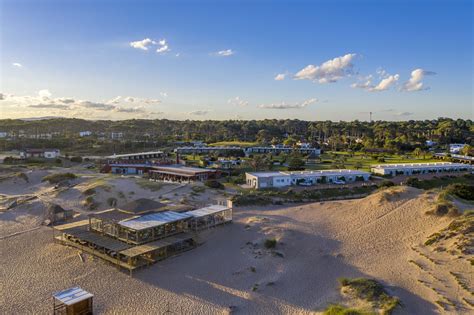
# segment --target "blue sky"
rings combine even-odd
[[[44,1],[2,0],[1,5],[1,55],[0,110],[3,117],[60,116],[99,119],[152,118],[187,119],[239,119],[294,118],[309,120],[367,120],[369,111],[373,111],[375,119],[395,120],[426,119],[441,117],[473,118],[472,1],[110,1]]]

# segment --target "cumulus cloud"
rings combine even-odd
[[[234,106],[246,106],[248,105],[248,101],[241,99],[238,95],[237,97],[229,99],[228,102],[228,104],[230,104]]]
[[[323,83],[330,83],[335,82],[353,73],[353,61],[357,54],[351,53],[327,61],[318,66],[310,64],[295,74],[294,79],[299,80],[310,80],[314,82]]]
[[[43,104],[29,105],[27,106],[31,108],[46,109],[52,109],[67,110],[71,108],[70,106],[66,105],[58,104],[54,104],[54,103],[52,104]]]
[[[281,81],[285,79],[286,78],[286,74],[280,73],[281,74],[277,74],[274,79],[274,80],[279,81]]]
[[[0,93],[0,100],[4,100],[6,97],[3,93]]]
[[[161,103],[161,100],[157,99],[149,98],[141,98],[129,96],[121,97],[123,96],[118,96],[106,101],[106,104],[116,104],[127,103],[156,104]]]
[[[160,54],[166,53],[167,52],[171,50],[165,38],[158,41],[153,40],[149,38],[145,38],[145,39],[137,41],[130,42],[129,45],[134,48],[143,50],[147,51],[150,47],[154,46],[157,47],[156,52]]]
[[[378,68],[377,73],[381,79],[378,84],[374,85],[373,83],[373,76],[371,75],[365,77],[359,78],[359,82],[351,84],[351,88],[359,88],[364,89],[371,92],[376,92],[385,91],[389,89],[395,84],[396,84],[399,79],[399,74],[392,75],[388,74],[385,70]]]
[[[116,109],[116,106],[108,104],[96,102],[86,101],[80,101],[79,100],[78,105],[84,108],[94,109],[99,110],[107,111],[108,110],[112,110]]]
[[[424,70],[420,68],[419,68],[412,71],[410,79],[404,84],[401,90],[409,92],[416,91],[428,90],[429,88],[430,87],[425,87],[423,82],[421,81],[423,80],[425,76],[431,75],[435,75],[437,73],[430,71]]]
[[[226,50],[222,50],[217,52],[216,55],[226,57],[234,55],[235,53],[232,49],[228,49]]]
[[[311,104],[316,103],[318,100],[315,98],[310,98],[312,99],[305,100],[301,102],[293,104],[289,104],[284,102],[278,103],[266,104],[262,104],[258,106],[259,108],[268,109],[301,109],[306,107]]]
[[[393,75],[390,75],[387,77],[383,79],[374,87],[368,90],[373,91],[383,91],[387,90],[396,83],[399,79],[399,75],[397,74]]]
[[[138,49],[145,50],[145,51],[149,49],[149,46],[154,45],[157,43],[149,38],[145,38],[145,39],[137,41],[134,41],[129,43],[131,47]]]
[[[164,97],[164,98],[168,97],[168,96],[167,92],[160,92],[160,96]]]
[[[207,110],[195,110],[197,111],[192,111],[188,113],[189,115],[202,116],[207,114],[210,112]]]
[[[400,112],[396,114],[396,116],[400,116],[404,117],[413,115],[415,113],[411,112]]]
[[[159,46],[156,51],[158,53],[165,53],[169,51],[170,51],[170,49],[168,45],[166,40],[164,39],[163,39],[158,42],[158,44]]]
[[[16,67],[17,68],[22,68],[23,66],[21,63],[15,62],[11,64],[13,65],[12,66]]]

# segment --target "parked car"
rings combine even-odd
[[[311,186],[313,185],[312,182],[308,181],[302,181],[304,182],[300,182],[299,185],[302,186]]]
[[[338,185],[342,185],[346,184],[346,182],[342,180],[337,179],[333,181],[333,183]]]

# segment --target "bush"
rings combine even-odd
[[[264,243],[265,248],[270,249],[271,249],[275,248],[277,244],[277,240],[273,238],[271,239],[266,239]]]
[[[392,181],[386,180],[384,180],[380,183],[379,183],[378,187],[381,188],[391,187],[395,185]]]
[[[216,180],[208,180],[205,182],[205,186],[210,187],[208,188],[219,189],[223,189],[225,188],[223,184]]]
[[[474,185],[460,184],[452,184],[447,187],[447,192],[460,198],[467,200],[474,200]]]
[[[95,194],[96,192],[94,188],[90,188],[86,189],[84,192],[83,190],[83,194],[87,196]]]
[[[352,308],[348,308],[341,305],[333,304],[331,305],[330,305],[324,310],[323,315],[367,315],[372,314],[372,313]]]
[[[80,163],[83,161],[82,157],[78,156],[73,156],[75,157],[71,157],[70,160],[71,162]]]
[[[406,184],[408,186],[409,186],[417,188],[421,188],[421,184],[419,180],[417,180],[419,179],[415,177],[411,177],[407,179]]]
[[[346,278],[339,279],[340,284],[344,287],[348,287],[353,295],[357,298],[365,300],[371,302],[378,308],[382,309],[382,314],[391,314],[396,307],[400,304],[400,300],[396,297],[391,296],[387,293],[382,284],[377,281],[373,279],[357,278],[352,279]]]
[[[42,178],[42,182],[48,181],[51,184],[56,184],[63,181],[68,180],[76,179],[77,177],[75,174],[71,173],[59,173],[55,174],[51,174],[46,176]]]

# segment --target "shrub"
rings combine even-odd
[[[416,188],[420,188],[421,186],[421,184],[419,180],[417,180],[419,179],[415,177],[411,177],[407,179],[406,184],[408,186],[414,187]]]
[[[207,180],[204,185],[210,188],[217,189],[224,189],[224,185],[218,181],[216,180]]]
[[[271,249],[275,248],[277,244],[277,240],[274,238],[270,239],[266,239],[264,243],[265,248],[270,249]]]
[[[56,158],[55,161],[56,164],[62,164],[62,160],[60,158]]]
[[[27,182],[29,182],[29,178],[28,177],[25,173],[21,172],[19,173],[17,173],[17,177],[22,179]]]
[[[474,200],[474,185],[460,184],[452,184],[447,187],[447,192],[460,198],[467,200]]]
[[[380,183],[379,183],[378,187],[380,188],[391,187],[395,185],[392,181],[386,180],[384,180]]]
[[[63,181],[68,180],[76,179],[77,177],[75,174],[71,173],[59,173],[55,174],[51,174],[46,176],[42,178],[42,182],[48,181],[51,184],[56,184]]]
[[[352,279],[346,278],[339,279],[340,284],[344,287],[348,287],[353,295],[358,298],[371,302],[378,308],[382,309],[382,314],[391,314],[396,307],[400,305],[400,301],[397,297],[393,297],[388,294],[381,283],[373,279],[357,278]]]
[[[333,304],[331,305],[330,305],[324,310],[323,315],[367,315],[372,314],[372,313],[352,308],[348,308],[341,305]]]
[[[377,161],[383,163],[385,162],[385,158],[383,157],[379,157],[378,156]]]
[[[70,160],[71,162],[80,163],[83,161],[82,157],[78,156],[73,156],[75,157],[71,157]]]

